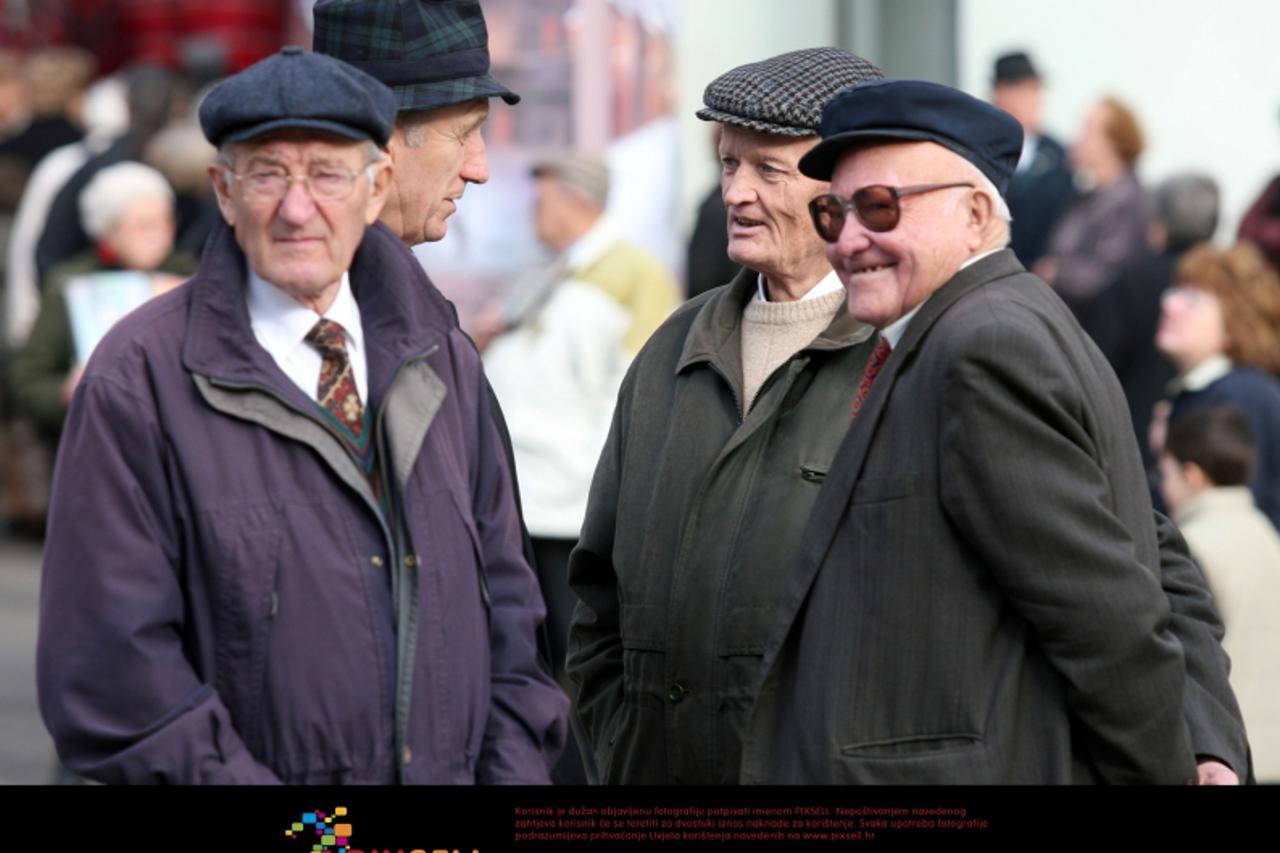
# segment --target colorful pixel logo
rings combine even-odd
[[[284,834],[291,839],[312,839],[312,853],[329,853],[334,850],[338,853],[348,853],[349,841],[352,831],[352,826],[349,822],[336,823],[335,818],[346,819],[347,807],[336,807],[331,815],[321,811],[304,812],[299,821],[292,823]]]

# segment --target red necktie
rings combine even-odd
[[[856,417],[871,388],[873,383],[881,368],[891,353],[891,348],[888,340],[882,337],[879,343],[872,353],[867,363],[864,376],[858,390],[852,407],[851,418]]]
[[[322,317],[308,333],[304,340],[322,355],[322,364],[317,391],[317,403],[326,410],[357,439],[361,437],[364,421],[364,410],[350,365],[343,328],[337,323]]]

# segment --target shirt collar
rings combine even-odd
[[[603,254],[619,239],[617,231],[612,222],[607,216],[601,216],[595,223],[566,249],[564,253],[567,268],[572,271],[579,271],[588,267]]]
[[[888,340],[891,347],[896,348],[899,342],[905,333],[910,321],[931,297],[931,295],[902,317],[892,323],[881,331],[882,338]],[[976,255],[966,260],[957,271],[958,272],[972,265],[980,260],[1002,249],[993,249]]]
[[[843,285],[835,271],[832,270],[797,301],[803,301],[820,298],[838,290],[843,289]],[[757,274],[757,299],[761,302],[768,302],[766,287],[766,280],[764,274]]]
[[[297,301],[285,291],[262,278],[250,267],[248,271],[247,301],[251,324],[255,335],[269,345],[264,348],[274,352],[284,352],[304,342],[305,337],[317,322],[318,314]],[[363,350],[363,333],[359,309],[351,289],[348,273],[344,272],[339,282],[339,290],[333,303],[323,316],[341,325],[345,331],[348,346]]]
[[[1228,374],[1233,368],[1232,362],[1226,355],[1218,354],[1208,358],[1181,376],[1174,379],[1170,384],[1170,393],[1175,394],[1182,392],[1194,392],[1202,390]]]

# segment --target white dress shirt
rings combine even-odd
[[[312,399],[316,399],[323,358],[319,351],[304,341],[305,337],[320,319],[319,315],[279,288],[263,279],[250,267],[248,275],[247,303],[252,329],[257,340],[286,375]],[[340,280],[338,294],[324,317],[339,324],[343,330],[353,376],[362,402],[368,402],[367,371],[360,312],[351,290],[348,276],[345,272]]]

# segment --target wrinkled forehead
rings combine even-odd
[[[361,165],[360,151],[364,143],[332,135],[301,130],[288,130],[262,136],[248,141],[232,144],[231,149],[232,164],[239,167],[255,163],[273,163],[288,166],[294,165],[329,164],[340,165],[355,169]]]
[[[968,175],[967,162],[957,154],[936,143],[928,141],[887,141],[867,143],[850,149],[843,153],[837,162],[832,178],[833,192],[848,194],[868,185],[905,186],[965,179]]]
[[[722,156],[730,156],[739,159],[753,158],[758,159],[769,157],[787,161],[794,166],[811,149],[820,141],[820,137],[816,135],[802,137],[786,136],[761,132],[722,123],[720,127],[719,142],[719,150]]]

